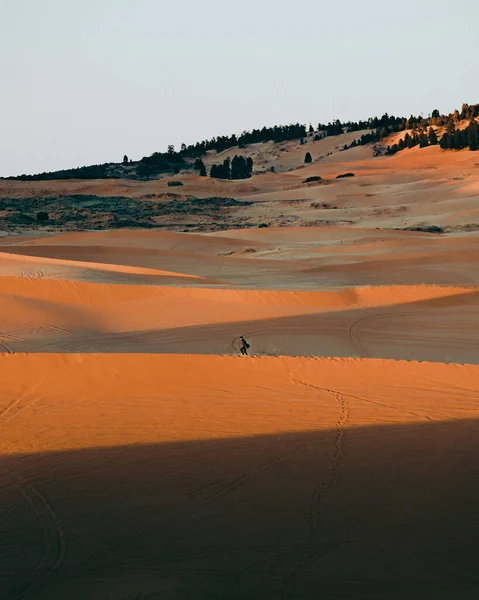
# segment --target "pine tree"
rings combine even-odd
[[[464,148],[466,144],[466,140],[464,135],[462,131],[458,130],[456,130],[453,137],[452,144],[454,149],[459,150]]]
[[[222,179],[231,179],[230,159],[226,158],[221,165],[213,164],[210,171],[210,177]]]
[[[428,146],[429,144],[428,136],[424,133],[421,133],[419,136],[419,144],[420,148],[423,148]]]
[[[123,160],[123,164],[128,164],[129,160],[127,155],[124,155]]]
[[[479,125],[475,122],[471,122],[467,129],[468,143],[470,151],[475,151],[479,150]]]
[[[387,137],[388,133],[387,129],[384,127],[382,127],[379,131],[378,137],[380,138],[378,139],[382,139],[386,137]]]
[[[201,176],[206,176],[206,168],[204,163],[201,158],[200,160],[199,158],[195,160],[194,169],[199,172],[197,173]]]
[[[246,162],[246,170],[248,179],[250,177],[251,177],[253,171],[253,167],[254,165],[252,157],[247,157]]]
[[[231,177],[230,159],[226,158],[223,162],[221,173],[223,179],[230,179]]]
[[[451,140],[450,142],[451,135],[448,133],[444,133],[439,143],[440,147],[444,150],[452,148],[451,147]]]
[[[432,127],[430,127],[428,133],[428,140],[430,145],[437,145],[438,143],[437,135]]]
[[[246,162],[243,156],[235,155],[232,160],[231,165],[231,179],[235,180],[238,179],[244,179],[246,176]]]
[[[450,118],[448,118],[445,125],[446,129],[446,133],[451,134],[453,134],[455,131],[455,125],[454,121]]]
[[[245,157],[241,155],[235,155],[231,162],[231,179],[235,180],[240,179],[245,179],[251,177],[253,166],[253,160],[250,156],[245,159]]]
[[[304,159],[304,163],[311,163],[312,161],[312,157],[310,153],[311,152],[307,152]]]

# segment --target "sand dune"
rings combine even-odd
[[[322,289],[336,286],[437,284],[457,286],[479,284],[479,273],[475,266],[479,249],[479,237],[475,235],[444,235],[419,232],[387,231],[333,227],[292,227],[227,231],[212,235],[202,235],[156,231],[140,233],[136,231],[71,233],[54,238],[39,238],[19,244],[12,237],[10,243],[4,242],[0,263],[0,273],[7,275],[20,274],[29,269],[16,268],[18,255],[38,258],[34,268],[47,276],[97,282],[126,283],[138,283],[169,285],[187,284],[187,279],[181,276],[201,277],[203,281],[194,281],[192,285],[221,285],[269,289]],[[44,267],[40,264],[44,258],[65,262],[50,263]],[[128,270],[127,267],[136,267],[149,271]],[[112,264],[122,267],[115,270]],[[94,263],[101,263],[97,269]]]
[[[180,285],[200,283],[208,284],[221,283],[215,280],[203,277],[144,267],[74,260],[33,256],[5,252],[0,255],[0,273],[5,276],[19,276],[25,279],[50,278],[57,279],[88,280],[104,282],[119,283],[157,284]]]
[[[0,337],[4,349],[13,352],[129,352],[237,354],[239,334],[247,336],[256,355],[367,356],[450,362],[479,362],[479,349],[476,332],[479,324],[479,297],[476,288],[457,288],[445,286],[406,286],[351,288],[328,292],[285,291],[98,284],[50,279],[4,277],[0,281]]]

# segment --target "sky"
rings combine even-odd
[[[479,4],[478,0],[303,0],[299,3],[286,0],[181,0],[0,0],[2,31],[0,43],[0,176],[34,173],[121,160],[126,153],[133,161],[157,151],[166,151],[168,144],[190,143],[267,125],[364,119],[387,112],[399,116],[428,115],[435,107],[446,114],[465,103],[479,103]]]

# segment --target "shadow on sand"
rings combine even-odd
[[[399,426],[369,427],[310,432],[194,442],[131,446],[0,457],[2,485],[0,493],[0,597],[5,600],[25,598],[32,600],[97,600],[316,599],[454,600],[479,597],[479,423],[475,419]]]

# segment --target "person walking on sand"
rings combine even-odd
[[[247,351],[250,346],[246,341],[243,336],[240,336],[240,343],[241,345],[240,350],[242,355],[248,355],[248,351]]]

